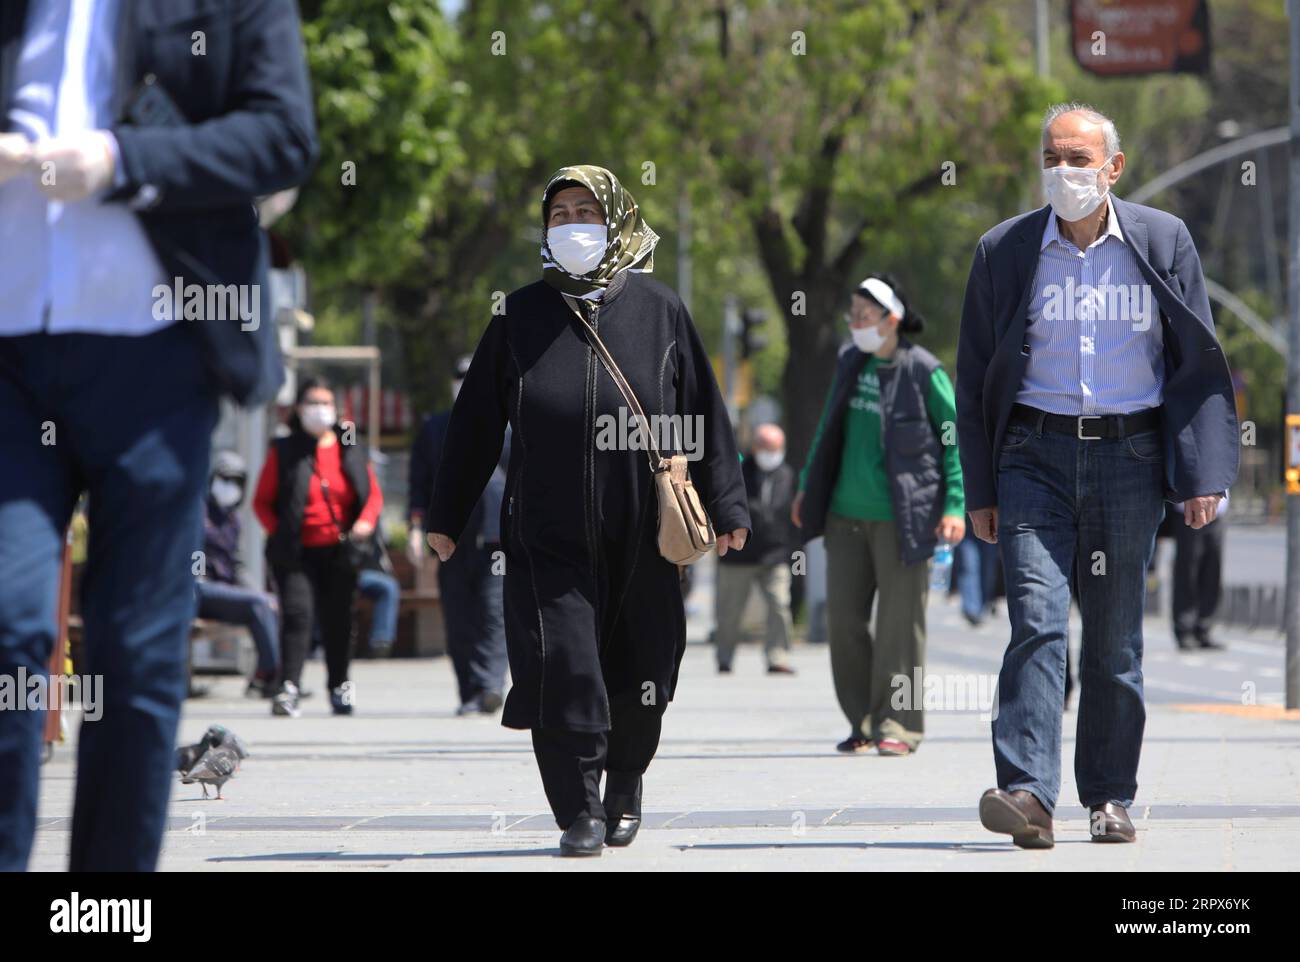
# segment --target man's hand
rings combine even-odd
[[[801,516],[801,509],[804,496],[804,492],[800,491],[796,495],[792,503],[791,510],[791,519],[796,527],[802,527]]]
[[[741,528],[725,534],[719,535],[716,540],[717,544],[717,550],[719,557],[724,556],[728,550],[742,550],[746,542],[748,533],[747,529]]]
[[[106,131],[82,131],[75,134],[42,141],[33,145],[28,164],[39,188],[49,199],[64,202],[76,202],[97,193],[111,184],[114,171],[114,156]]]
[[[443,533],[431,532],[427,536],[427,543],[438,556],[441,562],[447,562],[454,552],[456,546],[454,541]]]
[[[1222,495],[1214,495],[1200,496],[1187,499],[1184,504],[1184,519],[1186,524],[1193,529],[1199,529],[1204,527],[1216,518],[1219,503],[1222,499]]]
[[[997,544],[998,511],[997,506],[968,511],[975,536],[989,544]]]
[[[0,133],[0,185],[23,172],[30,160],[32,149],[32,145],[24,135],[16,133]]]
[[[426,553],[426,545],[419,524],[412,524],[408,530],[407,551],[408,560],[417,569],[422,567]]]
[[[941,540],[947,541],[951,545],[956,545],[965,537],[965,526],[964,519],[959,516],[944,516],[935,530],[936,536]]]

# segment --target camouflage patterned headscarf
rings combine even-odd
[[[660,237],[641,219],[639,206],[613,173],[604,168],[590,165],[577,165],[560,168],[550,179],[543,194],[543,237],[541,251],[544,279],[559,291],[578,297],[586,297],[597,291],[603,291],[618,273],[625,270],[647,272],[653,271],[653,251]],[[571,274],[557,263],[551,255],[547,240],[547,209],[550,200],[558,191],[573,186],[584,186],[592,191],[604,212],[608,238],[604,257],[596,269],[584,275]]]

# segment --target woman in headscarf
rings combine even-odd
[[[643,774],[657,750],[663,711],[672,698],[685,645],[685,618],[678,569],[657,552],[657,501],[648,458],[634,431],[620,436],[618,427],[634,422],[623,397],[585,336],[577,312],[595,329],[649,417],[666,414],[675,431],[654,433],[663,454],[687,453],[692,477],[715,528],[719,554],[743,547],[750,523],[734,434],[706,352],[685,307],[673,291],[649,277],[657,236],[644,221],[635,201],[608,169],[586,165],[561,168],[550,180],[542,198],[542,279],[511,293],[482,336],[453,408],[428,519],[429,545],[446,561],[498,459],[507,423],[513,430],[501,527],[506,564],[504,604],[512,684],[501,719],[506,727],[532,730],[534,751],[565,855],[599,854],[603,845],[629,845],[639,828]]]

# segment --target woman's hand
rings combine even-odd
[[[446,562],[453,554],[456,546],[454,541],[443,533],[431,532],[427,536],[427,542],[429,546],[438,556],[441,562]]]
[[[351,534],[358,540],[362,540],[369,537],[373,533],[374,529],[373,523],[359,519],[351,528]]]
[[[804,492],[800,491],[796,495],[792,503],[791,510],[791,520],[796,527],[802,527],[801,516],[801,509],[804,496]]]
[[[944,516],[935,530],[937,537],[953,545],[959,543],[965,537],[965,523],[963,518],[959,516]]]
[[[747,529],[742,528],[718,536],[716,540],[718,555],[723,556],[730,550],[742,550],[746,542],[748,533]]]

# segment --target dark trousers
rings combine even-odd
[[[1192,529],[1180,517],[1175,519],[1174,526],[1177,549],[1174,561],[1173,612],[1174,631],[1178,638],[1203,635],[1208,632],[1209,622],[1217,609],[1221,590],[1221,569],[1223,545],[1223,523],[1216,521],[1200,529]]]
[[[281,611],[282,679],[300,688],[302,669],[311,644],[314,623],[319,623],[325,652],[329,688],[333,689],[347,681],[351,650],[352,609],[356,585],[356,573],[344,565],[341,546],[302,547],[299,569],[275,566],[274,575],[279,591]]]
[[[487,691],[500,693],[504,687],[507,659],[503,606],[503,575],[492,573],[492,551],[467,545],[456,552],[449,561],[440,565],[438,577],[449,655],[456,675],[461,703],[469,702],[476,694]]]
[[[0,675],[45,675],[55,640],[57,598],[64,533],[79,494],[89,492],[89,542],[81,594],[86,660],[79,672],[100,676],[102,717],[82,722],[77,738],[78,765],[70,849],[71,870],[148,871],[156,867],[166,821],[180,708],[187,688],[186,653],[195,604],[193,553],[202,546],[202,516],[217,398],[202,365],[197,336],[188,324],[181,323],[142,337],[75,334],[0,337],[0,656]],[[0,870],[21,870],[27,865],[35,828],[44,712],[5,709],[0,712]]]
[[[606,773],[606,793],[628,795],[635,793],[640,776],[645,772],[656,753],[661,733],[662,715],[655,707],[641,705],[640,692],[634,691],[610,698],[612,726],[608,732],[578,732],[566,730],[533,728],[532,734],[533,745],[545,792],[558,826],[565,830],[578,817],[587,816],[605,821],[605,811],[600,792],[601,774]]]
[[[257,653],[257,674],[266,676],[275,674],[278,667],[278,616],[273,605],[273,597],[264,592],[244,586],[212,581],[198,581],[196,585],[198,598],[198,617],[223,623],[241,625],[250,630]]]

